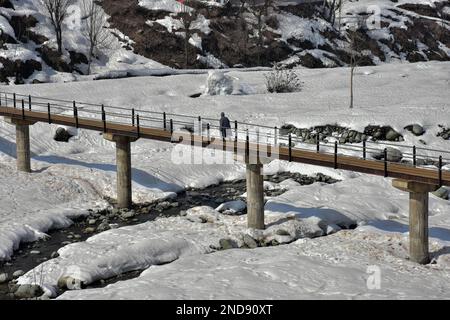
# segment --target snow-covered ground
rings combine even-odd
[[[357,222],[358,228],[315,239],[301,239],[291,244],[271,248],[241,249],[213,252],[210,247],[223,237],[238,237],[246,232],[244,216],[227,216],[201,207],[187,215],[207,215],[211,221],[203,224],[181,217],[165,218],[139,225],[106,231],[83,242],[71,244],[59,250],[60,257],[48,261],[19,279],[19,283],[32,283],[37,272],[44,271],[44,287],[52,293],[60,276],[71,276],[88,283],[130,270],[147,269],[139,278],[120,282],[102,289],[83,290],[65,293],[62,298],[372,298],[449,298],[450,286],[450,202],[430,195],[430,246],[436,264],[418,266],[407,261],[407,239],[408,195],[393,188],[389,179],[304,165],[275,161],[267,169],[309,173],[322,172],[343,181],[330,185],[296,186],[292,183],[286,193],[270,199],[266,205],[267,222],[280,226],[288,215],[309,223],[337,229],[334,224]],[[99,81],[0,87],[0,91],[5,91],[159,111],[216,117],[224,110],[232,119],[276,126],[288,123],[303,126],[335,123],[361,130],[367,124],[390,125],[404,136],[409,145],[420,139],[402,128],[414,122],[423,125],[427,131],[422,138],[429,147],[450,150],[450,142],[436,136],[438,124],[449,125],[450,63],[431,62],[414,64],[396,64],[356,69],[356,109],[348,110],[348,69],[298,70],[304,84],[302,92],[286,94],[265,94],[264,72],[230,72],[238,88],[247,88],[248,95],[188,97],[194,93],[204,92],[206,74],[191,74],[161,77],[147,77]],[[36,124],[31,128],[32,166],[36,172],[30,175],[14,172],[14,128],[1,121],[0,126],[1,193],[0,208],[0,259],[7,259],[20,241],[32,240],[50,228],[66,226],[71,216],[85,213],[85,209],[106,206],[102,196],[115,196],[114,145],[104,140],[98,133],[81,130],[68,144],[52,141],[55,126]],[[140,140],[132,145],[134,201],[150,201],[170,197],[187,186],[203,186],[244,176],[243,164],[205,165],[174,164],[170,161],[173,148],[171,144]],[[381,290],[369,290],[366,284],[367,265],[381,268]]]

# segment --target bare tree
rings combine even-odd
[[[63,23],[67,15],[67,10],[73,0],[42,0],[47,14],[50,18],[53,27],[56,35],[57,45],[59,54],[62,54],[62,45]]]
[[[186,5],[191,1],[185,0],[184,1],[182,5],[182,17],[181,21],[183,25],[184,36],[184,40],[185,62],[185,68],[188,68],[189,62],[189,39],[191,38],[192,34],[191,26],[192,22],[196,20],[197,16],[195,11],[192,10]]]
[[[264,36],[263,34],[267,27],[266,22],[265,22],[268,17],[270,13],[270,10],[275,9],[276,5],[276,0],[263,0],[262,4],[259,3],[259,0],[249,0],[249,2],[252,7],[250,12],[256,20],[257,41],[258,52],[257,53],[257,62],[259,66],[261,63],[261,51],[263,47],[264,41]]]
[[[82,0],[82,21],[83,25],[82,32],[83,35],[87,40],[89,44],[88,61],[88,69],[87,73],[90,74],[92,62],[95,54],[95,51],[104,48],[108,48],[111,43],[112,39],[110,33],[106,28],[107,24],[107,18],[104,12],[100,6],[96,4],[94,0]]]
[[[367,56],[365,50],[361,50],[361,44],[364,43],[364,40],[358,32],[360,29],[360,24],[358,23],[356,27],[350,28],[347,32],[347,36],[349,43],[348,49],[350,58],[350,103],[349,107],[351,110],[354,106],[354,75],[356,67],[360,65]]]
[[[338,26],[339,32],[341,27],[342,6],[342,0],[324,0],[324,7],[327,8],[328,6],[327,12],[329,13],[325,13],[326,17],[325,17],[328,22],[334,27],[336,22],[336,16],[338,13]]]

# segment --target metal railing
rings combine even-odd
[[[51,116],[56,114],[73,116],[76,120],[76,127],[78,127],[78,119],[99,119],[103,120],[105,131],[107,123],[131,125],[137,128],[137,133],[142,128],[155,128],[162,129],[172,132],[186,130],[210,138],[222,138],[221,129],[219,119],[181,114],[144,110],[132,107],[122,107],[42,97],[5,92],[0,92],[0,106],[21,109],[23,114],[25,110],[43,112],[47,112],[49,121],[51,124]],[[440,177],[445,163],[450,163],[450,151],[390,142],[365,140],[359,143],[343,144],[338,143],[339,137],[329,137],[321,141],[317,132],[315,134],[315,143],[305,141],[302,137],[289,133],[285,133],[276,126],[261,125],[237,121],[233,121],[227,139],[233,139],[237,141],[246,141],[261,144],[286,146],[289,150],[289,159],[291,159],[292,150],[306,150],[324,154],[333,154],[335,158],[342,155],[350,156],[366,160],[371,156],[370,160],[384,162],[385,167],[392,161],[388,161],[390,151],[388,147],[394,147],[402,152],[402,164],[409,166],[424,166],[428,168],[437,168]],[[375,153],[378,154],[378,159],[372,159]]]

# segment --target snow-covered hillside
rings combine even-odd
[[[375,0],[343,1],[343,7],[337,11],[334,23],[330,20],[329,5],[324,6],[319,2],[280,2],[277,8],[262,16],[262,24],[257,23],[258,7],[247,6],[242,11],[238,5],[223,6],[202,1],[191,1],[185,6],[174,0],[123,1],[103,0],[99,3],[108,16],[112,43],[98,52],[91,71],[100,78],[150,74],[152,70],[167,67],[182,68],[210,68],[268,66],[278,61],[290,66],[302,65],[310,68],[344,66],[350,62],[350,52],[348,27],[354,25],[357,20],[361,22],[361,27],[355,37],[361,56],[361,64],[368,65],[407,61],[450,60],[449,14],[450,8],[448,1],[432,0],[428,1],[402,0],[394,2],[387,0]],[[74,0],[64,26],[63,39],[64,52],[62,58],[57,54],[55,37],[48,18],[44,15],[41,0],[1,0],[0,5],[0,27],[2,31],[0,57],[0,82],[7,83],[56,82],[85,79],[86,67],[88,50],[86,40],[77,22],[81,0]],[[189,20],[189,38],[186,44],[183,22]]]
[[[275,161],[264,168],[267,172],[288,171],[309,174],[320,172],[342,181],[328,185],[317,183],[307,187],[285,182],[286,193],[269,198],[265,208],[269,230],[267,236],[281,236],[276,230],[292,230],[296,223],[303,224],[301,231],[316,235],[328,235],[313,239],[305,238],[278,247],[215,251],[220,238],[233,238],[239,243],[246,233],[258,237],[245,227],[246,216],[227,216],[207,207],[195,208],[185,214],[102,232],[84,241],[72,243],[58,250],[59,256],[45,262],[18,279],[19,284],[38,283],[54,296],[60,277],[71,277],[87,284],[133,270],[145,270],[138,278],[121,281],[103,288],[66,292],[60,297],[69,299],[160,298],[367,298],[449,298],[450,271],[450,202],[430,194],[430,249],[434,263],[423,267],[407,261],[408,229],[408,195],[392,187],[390,179],[305,165]],[[265,88],[264,71],[230,71],[237,88],[246,88],[246,95],[237,89],[235,95],[188,97],[194,93],[203,92],[207,74],[195,74],[18,86],[0,86],[0,90],[48,97],[203,116],[217,118],[222,110],[232,119],[275,126],[290,123],[302,127],[324,124],[336,124],[360,130],[368,124],[389,125],[402,134],[406,144],[417,144],[421,138],[430,148],[450,150],[450,142],[437,135],[441,125],[449,126],[450,66],[448,62],[402,63],[358,68],[355,77],[355,109],[348,110],[348,68],[297,70],[304,84],[301,92],[268,95]],[[0,203],[0,260],[7,260],[22,241],[30,241],[40,237],[51,228],[68,226],[71,217],[86,214],[86,209],[107,207],[103,196],[115,197],[115,153],[113,144],[104,140],[98,133],[82,130],[66,144],[51,140],[57,126],[39,123],[30,127],[33,175],[14,172],[14,128],[2,121],[0,125],[1,194]],[[178,164],[171,161],[174,145],[148,140],[139,140],[132,145],[133,193],[135,201],[142,202],[171,198],[187,187],[205,187],[219,182],[244,177],[243,164],[207,165]],[[370,289],[366,283],[369,265],[381,269],[381,289]],[[424,135],[417,137],[404,128],[414,122],[426,128]],[[349,220],[357,229],[336,231]]]

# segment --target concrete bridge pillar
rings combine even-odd
[[[20,119],[10,118],[5,118],[6,122],[16,126],[16,152],[17,170],[24,172],[31,173],[30,139],[29,130],[29,126],[35,124],[35,122]]]
[[[410,247],[409,245],[410,260],[422,264],[430,263],[428,239],[429,238],[428,231],[428,211],[429,193],[438,189],[438,186],[421,183],[413,181],[409,181],[398,179],[393,179],[393,186],[403,191],[409,192],[409,233]]]
[[[264,189],[263,185],[264,179],[262,172],[263,165],[260,163],[256,164],[252,164],[246,163],[246,176],[247,198],[247,210],[248,228],[263,229],[265,228],[264,215]]]
[[[118,208],[130,208],[132,205],[132,182],[131,151],[131,143],[138,139],[134,137],[123,136],[109,133],[105,133],[103,136],[106,140],[110,141],[115,142],[116,146],[116,154],[117,176],[117,204]]]

